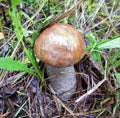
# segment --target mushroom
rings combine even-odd
[[[49,77],[51,77],[48,81],[50,89],[51,87],[52,93],[54,90],[54,92],[61,100],[66,101],[70,99],[72,97],[76,90],[77,82],[75,73],[74,64],[75,64],[81,60],[84,56],[86,52],[85,49],[85,43],[83,38],[80,32],[72,26],[67,24],[61,23],[57,23],[53,25],[44,30],[39,36],[36,40],[34,46],[34,51],[36,55],[39,59],[45,63],[46,67],[46,72]]]

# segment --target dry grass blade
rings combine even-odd
[[[107,79],[106,75],[107,65],[107,60],[105,63],[105,72],[104,79],[98,82],[93,88],[88,91],[86,91],[88,92],[84,94],[78,98],[75,102],[76,103],[80,102],[84,99],[86,98],[98,89]]]
[[[74,117],[72,118],[76,118],[75,115],[72,110],[69,109],[60,99],[55,96],[54,97],[55,101],[59,102],[56,104],[61,104],[63,108],[64,108]]]
[[[73,12],[76,10],[74,9],[78,9],[77,8],[80,4],[82,0],[80,0],[77,4],[70,9],[64,13],[60,15],[59,15],[55,18],[46,26],[41,30],[43,30],[52,25],[56,23],[62,19],[68,16]]]
[[[98,12],[102,6],[104,2],[104,0],[101,0],[98,5],[96,11],[93,13],[90,24],[89,25],[92,23],[96,16],[97,16]]]
[[[45,4],[47,1],[44,1],[36,12],[30,19],[26,21],[23,25],[24,26],[36,17],[42,9]]]

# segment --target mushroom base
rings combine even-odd
[[[49,65],[46,65],[46,71],[49,78],[50,76],[49,82],[49,86],[51,90],[51,92],[57,95],[61,100],[66,101],[67,101],[72,97],[76,90],[76,79],[74,66],[67,67],[61,68],[54,67]]]

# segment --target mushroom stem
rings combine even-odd
[[[49,79],[49,87],[53,89],[55,94],[62,100],[65,101],[69,100],[73,95],[75,93],[76,87],[76,79],[74,66],[71,66],[62,68],[58,68],[50,65],[46,65],[46,71],[48,76],[52,78]]]

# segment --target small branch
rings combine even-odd
[[[99,88],[107,79],[108,78],[104,78],[102,81],[98,82],[99,83],[95,85],[97,86],[94,86],[91,90],[87,91],[84,95],[81,96],[74,102],[77,103],[81,101],[86,98]]]

